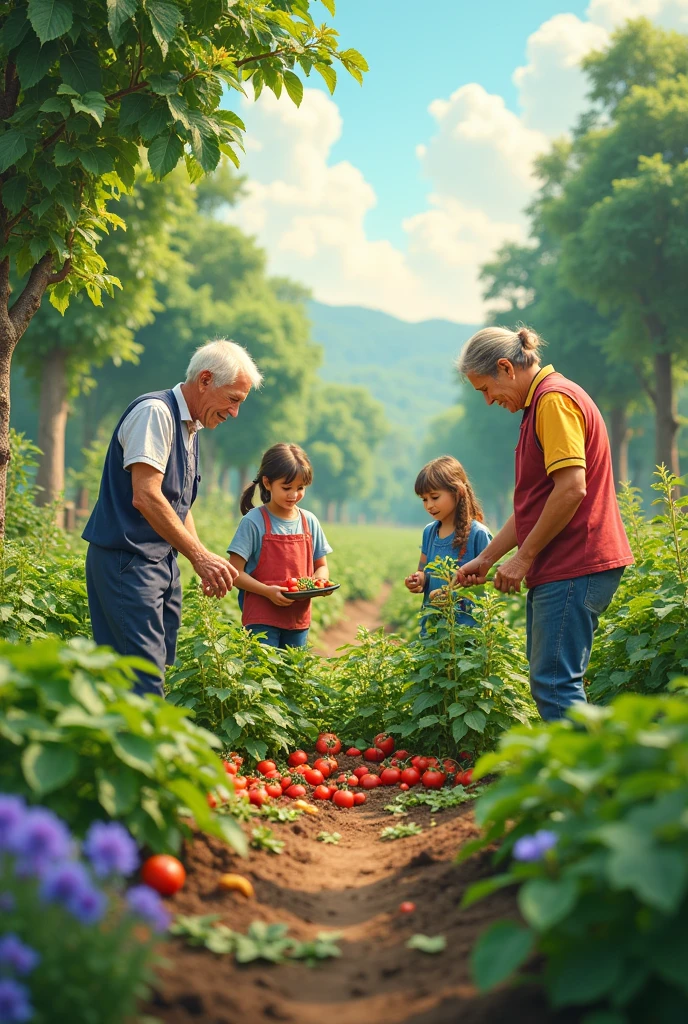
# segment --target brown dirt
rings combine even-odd
[[[516,914],[513,895],[505,890],[463,912],[457,908],[463,892],[472,882],[492,873],[489,853],[457,866],[452,860],[459,847],[477,834],[470,804],[434,815],[434,828],[427,808],[416,808],[403,820],[382,811],[394,791],[381,787],[369,793],[367,804],[343,811],[324,801],[317,816],[303,815],[295,824],[271,823],[275,835],[287,842],[282,856],[254,850],[244,862],[213,837],[199,836],[186,847],[187,885],[173,900],[173,911],[184,914],[220,914],[223,924],[244,932],[252,920],[286,923],[296,939],[305,940],[322,931],[341,931],[341,958],[326,961],[317,966],[252,964],[240,968],[229,955],[217,956],[174,940],[162,949],[167,965],[159,972],[159,987],[146,1011],[166,1024],[271,1024],[275,1021],[316,1024],[335,1019],[347,1022],[379,1019],[388,1024],[496,1024],[577,1024],[578,1015],[552,1013],[536,987],[526,985],[479,996],[471,983],[467,958],[478,935],[492,920]],[[218,878],[228,870],[248,875],[255,887],[255,901],[218,889]],[[435,956],[405,949],[407,938],[417,933],[446,936],[447,950]],[[384,843],[378,838],[382,827],[400,821],[414,821],[425,829],[421,835]],[[320,830],[342,834],[338,846],[315,841]],[[414,914],[399,915],[398,906],[405,899],[417,903]],[[351,759],[340,758],[340,766],[354,765]]]
[[[391,590],[391,584],[385,582],[376,598],[372,601],[360,599],[346,602],[343,615],[334,625],[323,631],[314,646],[314,653],[329,657],[336,656],[340,647],[355,642],[358,626],[365,626],[370,632],[379,629],[383,624],[381,618],[381,610]]]

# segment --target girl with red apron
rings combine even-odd
[[[315,516],[300,509],[298,505],[312,479],[312,469],[305,453],[296,445],[274,445],[263,457],[258,475],[242,495],[241,508],[244,517],[229,547],[230,560],[240,571],[235,584],[239,590],[243,626],[255,634],[264,634],[263,641],[274,647],[302,646],[306,645],[311,619],[311,600],[292,600],[282,595],[288,579],[306,577],[327,579],[328,568],[325,556],[331,549]],[[256,486],[260,487],[263,507],[253,509],[252,498]]]

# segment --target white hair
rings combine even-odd
[[[497,364],[499,359],[508,359],[514,367],[529,368],[539,361],[539,349],[544,343],[535,332],[525,327],[514,330],[493,326],[489,326],[475,333],[465,344],[456,362],[456,367],[461,374],[473,373],[477,376],[497,376]]]
[[[248,378],[253,388],[259,388],[264,378],[246,349],[230,340],[220,339],[207,343],[197,348],[190,360],[186,374],[186,383],[195,382],[205,369],[213,374],[213,386],[220,387],[234,383],[240,375]]]

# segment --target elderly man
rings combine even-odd
[[[527,601],[527,649],[532,693],[543,720],[560,719],[572,703],[585,700],[583,678],[589,662],[593,637],[601,613],[609,606],[626,566],[633,562],[616,499],[608,437],[599,408],[581,387],[557,373],[551,365],[541,367],[538,356],[541,339],[525,327],[515,332],[492,326],[476,333],[465,345],[457,362],[459,370],[491,405],[495,403],[513,413],[523,410],[516,460],[514,514],[478,557],[459,568],[456,581],[468,585],[483,584],[492,565],[516,546],[517,552],[497,568],[493,585],[504,593],[518,592],[524,578],[529,589]]]
[[[230,417],[234,419],[252,387],[259,387],[262,377],[246,350],[230,341],[220,340],[199,347],[190,360],[185,382],[169,390],[142,395],[129,404],[115,429],[106,456],[98,499],[82,536],[89,544],[86,561],[88,599],[94,637],[98,644],[111,646],[121,654],[139,656],[156,665],[155,674],[138,671],[135,692],[163,695],[164,666],[174,663],[181,613],[181,588],[176,557],[178,551],[188,558],[202,581],[206,594],[222,597],[231,589],[237,573],[226,559],[212,553],[199,540],[191,512],[198,488],[198,431],[204,427],[212,430]]]

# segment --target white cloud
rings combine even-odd
[[[616,27],[629,19],[645,17],[666,28],[673,28],[684,31],[688,30],[688,0],[591,0],[586,13],[591,22],[609,29]]]

